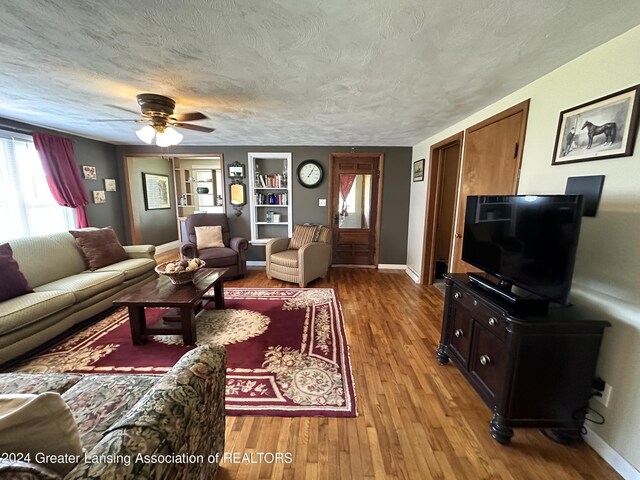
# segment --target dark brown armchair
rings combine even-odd
[[[182,243],[180,251],[183,258],[193,258],[197,257],[205,261],[207,267],[214,268],[228,268],[229,270],[224,277],[230,278],[235,277],[242,277],[246,272],[246,263],[245,252],[248,247],[248,240],[242,237],[231,237],[228,220],[226,214],[214,213],[188,215],[185,223],[188,239],[189,240]],[[218,247],[198,249],[195,228],[202,226],[222,226],[222,236],[224,247]]]

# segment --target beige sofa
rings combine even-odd
[[[156,277],[154,255],[156,247],[149,245],[125,246],[129,259],[92,271],[88,270],[85,260],[72,235],[68,231],[43,236],[25,237],[8,241],[13,251],[13,256],[34,292],[0,302],[0,365],[5,363],[45,343],[71,327],[111,307],[114,299],[129,290]]]

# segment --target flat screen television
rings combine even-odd
[[[468,196],[467,203],[462,253],[462,260],[498,278],[497,293],[510,292],[513,284],[548,301],[566,304],[571,285],[582,215],[582,195],[516,195],[512,196]],[[484,283],[479,275],[471,279],[474,283]],[[483,286],[493,288],[485,281]],[[516,301],[512,296],[508,300]]]

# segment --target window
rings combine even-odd
[[[37,151],[30,136],[20,135],[0,130],[0,222],[1,228],[0,239],[4,240],[25,236],[39,235],[72,229],[76,226],[74,209],[61,206],[55,201],[47,184]]]
[[[353,182],[345,200],[340,197],[339,204],[340,217],[339,224],[339,228],[370,228],[371,202],[372,175],[368,174],[358,174],[353,176]]]

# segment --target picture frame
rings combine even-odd
[[[562,111],[559,118],[552,160],[552,165],[559,165],[628,156],[632,155],[638,128],[638,118],[640,111],[640,85],[634,86]]]
[[[86,180],[97,180],[97,174],[96,167],[94,166],[83,165],[82,167],[83,177]]]
[[[425,158],[418,160],[413,163],[413,182],[417,182],[425,180],[424,179],[424,172]]]
[[[145,207],[145,210],[171,209],[170,198],[169,175],[157,174],[142,172],[143,182],[143,191]]]
[[[105,191],[92,191],[93,198],[93,202],[96,204],[102,204],[106,203],[106,196]]]
[[[237,161],[234,162],[228,165],[228,174],[230,178],[244,178],[246,177],[245,168],[244,164],[241,163]]]
[[[105,177],[104,181],[105,191],[108,192],[115,192],[116,190],[116,180],[114,179],[106,179]]]

